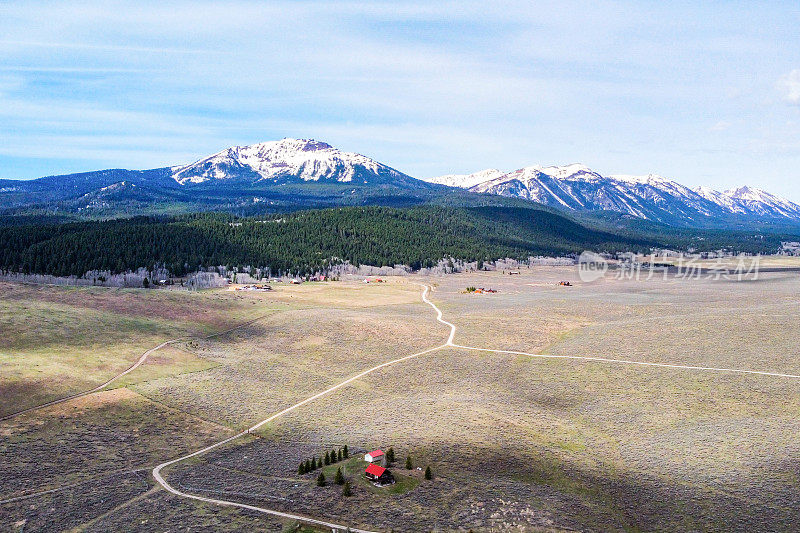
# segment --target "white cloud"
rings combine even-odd
[[[778,87],[785,101],[795,104],[800,104],[800,69],[795,69],[783,76],[782,76],[778,82]]]

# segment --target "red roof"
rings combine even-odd
[[[380,450],[376,450],[368,453],[370,454],[369,455],[374,458],[375,458],[379,457],[385,454]]]
[[[386,470],[386,469],[380,466],[374,464],[370,464],[366,469],[365,472],[368,474],[375,475],[373,476],[379,477],[383,475]]]

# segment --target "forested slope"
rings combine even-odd
[[[313,210],[265,217],[239,218],[225,214],[198,214],[167,219],[147,218],[61,224],[12,225],[0,228],[0,268],[27,273],[44,273],[58,275],[80,275],[93,269],[119,272],[162,264],[175,274],[182,274],[207,265],[269,267],[274,272],[310,272],[344,260],[356,264],[389,265],[402,264],[417,268],[433,265],[444,257],[473,261],[512,257],[577,253],[586,248],[607,250],[644,249],[655,243],[588,229],[564,217],[542,210],[518,208],[450,208],[429,206],[404,209],[374,207]]]
[[[0,227],[0,268],[7,271],[58,275],[80,275],[93,270],[107,270],[115,273],[163,265],[176,276],[214,265],[268,268],[274,273],[310,273],[343,261],[380,266],[403,264],[415,269],[435,265],[440,259],[448,257],[468,261],[489,261],[501,258],[526,258],[530,256],[578,254],[585,249],[597,251],[648,251],[651,247],[726,246],[733,250],[767,251],[778,244],[762,237],[733,234],[711,238],[701,235],[639,233],[627,227],[624,231],[602,231],[590,228],[562,215],[539,209],[489,206],[464,208],[422,206],[413,208],[355,207],[302,211],[281,215],[241,218],[226,214],[199,214],[168,218],[139,218],[60,224],[14,224]]]

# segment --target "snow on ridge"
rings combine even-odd
[[[363,169],[377,174],[380,170],[392,172],[389,168],[368,157],[356,153],[344,152],[323,142],[312,139],[300,139],[286,138],[278,141],[270,141],[248,145],[231,147],[183,167],[173,168],[173,178],[180,183],[199,183],[215,179],[224,179],[238,176],[236,171],[253,173],[259,177],[255,180],[276,180],[280,177],[290,175],[306,181],[316,181],[322,179],[334,179],[340,182],[352,182],[358,169]]]
[[[725,207],[732,212],[741,214],[776,215],[788,218],[800,218],[800,205],[760,189],[748,186],[743,186],[721,192],[710,188],[700,186],[694,191],[709,200]]]
[[[722,192],[706,187],[690,188],[668,178],[655,174],[639,175],[615,174],[604,176],[579,162],[561,166],[530,166],[507,172],[492,168],[469,174],[452,174],[428,178],[423,181],[463,188],[475,192],[519,197],[570,210],[614,210],[657,220],[677,219],[692,220],[697,218],[732,215],[800,219],[800,205],[756,188],[746,186]],[[279,183],[283,180],[354,182],[363,179],[366,184],[370,176],[405,178],[402,174],[364,155],[342,151],[326,143],[312,139],[287,139],[231,147],[186,166],[171,167],[173,178],[180,184],[201,183],[213,180],[238,179]]]
[[[533,168],[543,173],[560,180],[569,178],[576,179],[587,179],[602,178],[602,176],[585,165],[578,163],[574,163],[562,166],[550,166],[544,167],[540,166],[528,167],[529,168]]]
[[[745,185],[737,188],[724,191],[724,194],[729,197],[743,200],[760,201],[769,201],[782,200],[767,192],[757,188],[750,187]]]
[[[462,188],[469,188],[474,186],[494,179],[506,174],[502,171],[494,168],[490,168],[469,174],[452,174],[426,178],[422,180],[432,183]]]
[[[739,213],[743,214],[748,211],[738,204],[732,197],[727,194],[705,186],[700,186],[694,189],[695,192],[702,197],[713,203],[723,207],[733,213]]]
[[[800,205],[778,196],[760,189],[748,186],[741,187],[724,191],[724,195],[741,205],[745,206],[751,211],[761,214],[767,214],[772,213],[791,218],[800,216]]]
[[[604,176],[579,163],[562,166],[534,166],[526,167],[504,174],[498,175],[469,187],[470,191],[520,197],[570,209],[613,209],[644,218],[662,219],[657,213],[663,211],[679,218],[690,219],[697,216],[709,217],[731,215],[782,217],[800,220],[800,205],[753,187],[743,187],[723,192],[706,187],[690,188],[666,177],[655,174],[639,175],[616,174]],[[656,211],[645,212],[649,205]]]
[[[672,181],[662,176],[656,174],[638,175],[616,174],[608,175],[608,178],[628,183],[659,185],[667,183],[673,183]]]

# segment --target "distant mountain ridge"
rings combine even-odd
[[[747,186],[722,192],[705,187],[693,189],[672,180],[653,174],[641,176],[627,175],[614,175],[604,176],[581,164],[562,166],[531,166],[505,173],[492,169],[465,175],[450,175],[428,178],[427,181],[460,187],[475,192],[522,198],[560,209],[572,211],[589,211],[610,210],[648,220],[672,224],[705,222],[709,219],[766,219],[772,221],[800,222],[800,205],[761,190]]]
[[[70,218],[103,218],[130,215],[169,214],[211,210],[231,212],[242,215],[311,208],[356,205],[410,206],[424,204],[521,206],[530,201],[550,209],[579,213],[611,212],[655,222],[684,227],[755,227],[765,222],[774,227],[800,227],[800,205],[750,186],[722,192],[704,187],[693,189],[661,176],[602,175],[580,163],[563,166],[531,166],[508,172],[492,168],[471,174],[454,174],[419,180],[365,155],[342,151],[318,139],[287,139],[231,147],[188,164],[147,170],[112,169],[48,177],[28,181],[0,179],[0,214]]]
[[[447,188],[418,180],[364,155],[342,151],[316,139],[286,139],[228,148],[189,164],[146,170],[113,169],[41,178],[34,180],[0,180],[0,215],[57,215],[61,217],[98,218],[132,215],[218,210],[244,214],[349,205],[376,205],[399,206],[419,205],[444,192]]]

